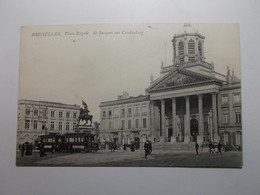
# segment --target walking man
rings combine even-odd
[[[220,141],[219,142],[217,146],[218,149],[217,154],[220,153],[222,156],[222,150],[221,152],[222,146],[222,145]]]
[[[214,153],[215,152],[211,149],[213,149],[213,145],[211,141],[210,140],[209,147],[209,151],[210,153]]]
[[[198,155],[199,144],[196,142],[195,143],[196,154]]]
[[[151,151],[150,146],[151,146],[149,140],[147,140],[144,145],[145,154],[145,158],[147,158],[147,157]]]

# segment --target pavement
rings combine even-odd
[[[96,163],[111,162],[123,160],[127,160],[129,159],[137,161],[141,160],[145,160],[144,155],[144,150],[137,150],[133,152],[129,150],[123,151],[125,150],[115,150],[115,152],[111,152],[110,150],[102,150],[95,153],[76,153],[49,159],[43,160],[36,162],[39,166],[59,166],[57,165],[71,166],[90,165],[95,166]],[[147,157],[150,159],[154,159],[154,158],[151,154]]]

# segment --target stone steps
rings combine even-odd
[[[153,143],[153,150],[166,150],[183,151],[191,151],[195,150],[195,143],[191,142],[192,143],[187,143],[179,142],[177,143]]]

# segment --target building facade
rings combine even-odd
[[[130,97],[128,93],[124,92],[122,96],[118,96],[118,99],[114,101],[102,102],[100,106],[101,112],[101,125],[100,142],[113,142],[118,145],[130,144],[132,141],[141,142],[145,142],[146,138],[151,137],[150,117],[150,113],[149,96]]]
[[[27,100],[19,100],[18,105],[18,114],[17,137],[17,145],[22,144],[25,142],[33,143],[40,136],[49,133],[58,133],[62,134],[70,132],[74,132],[74,128],[77,123],[77,119],[79,115],[80,106],[76,105],[71,105],[54,102],[37,101]]]
[[[205,37],[187,25],[182,32],[175,34],[172,40],[173,48],[173,64],[169,66],[161,66],[160,77],[155,80],[151,80],[150,86],[145,90],[146,94],[144,104],[148,106],[146,120],[149,122],[144,134],[144,129],[140,129],[140,133],[135,135],[141,139],[143,134],[153,141],[158,142],[203,142],[212,141],[217,142],[221,140],[223,144],[242,145],[241,111],[241,86],[240,81],[235,75],[233,70],[231,75],[228,66],[226,76],[215,71],[214,64],[205,61],[204,45]],[[119,112],[123,108],[127,109],[128,104],[132,107],[137,104],[142,105],[138,98],[133,98],[126,97],[123,101],[119,99],[111,102],[101,102],[101,131],[106,132],[103,139],[114,139],[115,135],[114,130],[114,126],[108,124],[114,124],[113,112],[116,107]],[[110,109],[112,114],[110,119],[105,115]],[[118,132],[123,125],[117,125]],[[135,132],[130,127],[128,133]],[[129,118],[125,117],[125,123]],[[135,118],[131,118],[133,123]]]

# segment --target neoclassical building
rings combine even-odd
[[[130,97],[127,92],[123,92],[123,95],[118,96],[118,99],[113,101],[102,102],[100,106],[101,112],[101,131],[100,138],[101,142],[106,142],[104,141],[113,142],[118,145],[123,144],[129,144],[133,141],[139,142],[143,142],[147,139],[151,132],[150,121],[150,111],[149,96]]]
[[[77,123],[77,118],[79,115],[80,106],[76,105],[72,105],[54,102],[41,101],[25,100],[18,100],[18,113],[17,136],[17,145],[22,144],[25,142],[33,143],[40,136],[49,133],[58,133],[62,134],[70,132],[74,132],[74,128]]]
[[[139,141],[143,138],[148,138],[156,142],[192,142],[196,141],[201,142],[212,141],[217,142],[220,140],[225,144],[241,145],[242,140],[241,115],[241,87],[240,80],[234,75],[234,71],[231,73],[228,67],[226,76],[215,71],[213,63],[209,63],[205,61],[204,46],[205,37],[191,28],[187,27],[183,32],[174,35],[172,40],[173,50],[173,64],[169,66],[161,66],[160,77],[150,83],[150,85],[145,91],[146,96],[136,97],[127,97],[109,102],[102,102],[100,106],[101,110],[101,129],[103,140],[115,140],[116,136],[121,135],[123,140],[125,140],[125,134],[133,134],[139,137]],[[146,105],[147,115],[145,116],[147,125],[145,130],[141,125],[136,128],[124,128],[129,118],[125,115],[122,120],[120,113],[129,106],[133,109],[135,105],[139,105],[140,111],[142,111],[142,105]],[[114,117],[116,107],[118,110],[118,119]],[[142,112],[140,112],[139,119],[142,122]],[[132,124],[136,119],[131,116]],[[111,112],[110,116],[107,112]]]

